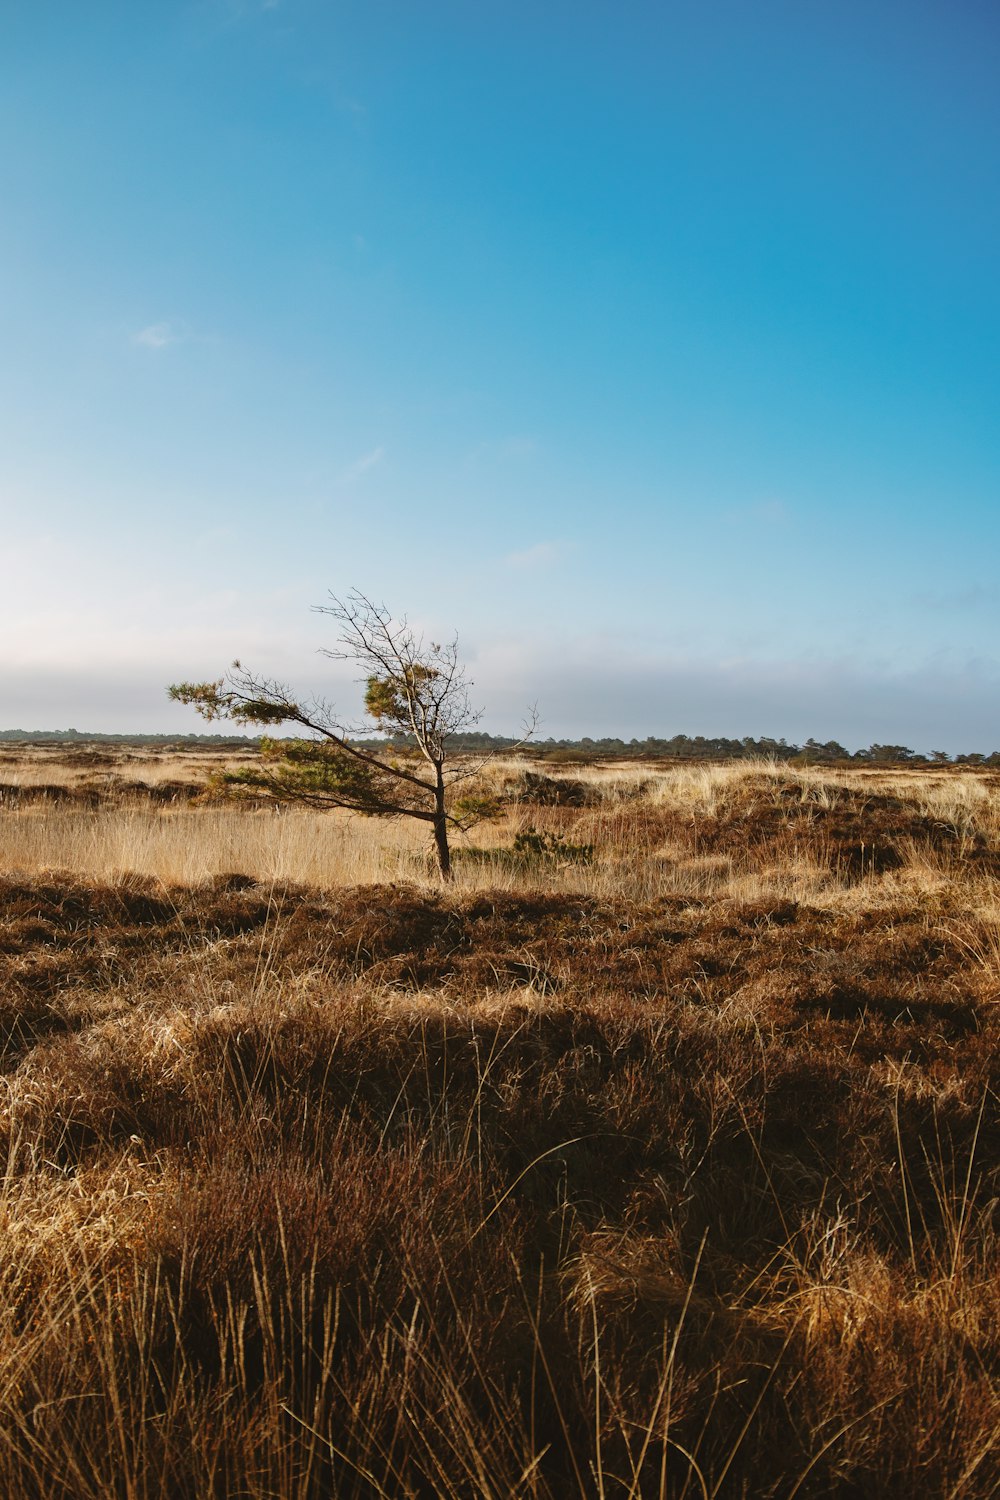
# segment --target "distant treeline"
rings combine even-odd
[[[169,746],[256,748],[260,743],[259,737],[218,734],[156,734],[83,732],[71,728],[64,730],[0,730],[0,742],[18,741],[56,743],[105,744],[136,746]]]
[[[756,758],[760,757],[799,763],[884,763],[1000,765],[1000,750],[988,754],[973,752],[952,756],[945,751],[917,752],[903,745],[877,744],[851,751],[836,741],[820,742],[811,738],[800,745],[782,739],[745,737],[740,739],[721,737],[690,736],[679,734],[668,739],[653,737],[626,740],[616,737],[533,740],[526,749],[549,756],[614,757],[638,757],[705,760]],[[502,750],[514,747],[520,741],[481,733],[470,733],[455,737],[455,748],[468,752]]]
[[[820,742],[810,737],[801,745],[782,739],[745,737],[741,739],[679,735],[668,738],[623,739],[618,737],[532,740],[525,748],[527,752],[553,759],[636,757],[714,761],[761,757],[800,764],[958,764],[1000,767],[1000,750],[987,754],[976,752],[951,755],[944,751],[917,752],[903,745],[877,744],[851,751],[835,740]],[[112,744],[159,747],[224,748],[251,750],[260,747],[261,737],[218,734],[139,734],[82,732],[72,728],[65,730],[0,730],[0,741]],[[513,749],[522,743],[514,738],[471,732],[453,737],[453,748],[459,752],[484,753]],[[360,742],[373,747],[408,749],[412,743],[405,736],[390,740],[371,738]]]

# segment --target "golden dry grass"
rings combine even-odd
[[[571,843],[594,843],[594,859],[586,865],[552,858],[545,867],[546,883],[560,889],[629,894],[640,900],[684,890],[702,896],[766,899],[780,894],[824,903],[857,900],[856,871],[840,872],[817,845],[822,828],[809,828],[847,804],[863,817],[866,803],[896,801],[909,808],[924,825],[915,839],[897,829],[894,838],[902,859],[864,889],[864,900],[896,899],[899,893],[941,892],[970,878],[963,856],[978,843],[1000,843],[1000,779],[988,771],[795,768],[766,761],[720,765],[613,764],[542,770],[546,782],[585,789],[589,807],[511,805],[502,817],[457,840],[459,882],[464,888],[498,884],[507,889],[536,882],[538,871],[503,858],[517,834],[528,828],[560,834]],[[425,830],[419,823],[299,809],[189,804],[210,771],[240,763],[226,752],[97,751],[29,747],[0,751],[0,755],[0,868],[29,871],[64,870],[108,881],[132,872],[179,884],[237,870],[260,880],[288,880],[325,886],[403,879],[434,883]],[[791,847],[701,847],[698,826],[760,815],[761,810],[795,815],[805,834]],[[487,789],[510,789],[533,763],[509,758],[496,761],[486,772]],[[65,787],[68,800],[13,800],[10,792]],[[498,852],[498,859],[462,860],[461,851],[466,844]],[[169,801],[151,801],[142,789],[176,791]],[[979,899],[993,902],[992,882]]]
[[[154,799],[109,781],[97,802],[14,797],[0,812],[0,1320],[0,1494],[62,1500],[183,1496],[662,1500],[878,1496],[981,1500],[1000,1492],[1000,813],[989,773],[800,771],[778,766],[552,768],[509,761],[491,772],[509,801],[500,821],[471,835],[452,890],[432,879],[419,827]],[[515,857],[514,836],[531,828],[558,840]],[[87,776],[71,764],[62,782],[87,795]],[[51,763],[24,786],[58,785]]]

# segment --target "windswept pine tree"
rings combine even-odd
[[[451,878],[450,828],[465,828],[490,809],[473,797],[456,795],[457,788],[475,778],[488,755],[472,762],[450,763],[456,739],[476,726],[483,712],[470,704],[468,677],[458,658],[457,638],[446,644],[424,641],[411,627],[362,593],[354,591],[317,609],[336,620],[340,631],[337,647],[322,654],[358,663],[364,674],[366,723],[350,726],[325,699],[298,700],[285,684],[256,675],[235,661],[227,675],[213,682],[173,684],[167,691],[173,700],[192,705],[207,721],[228,720],[238,725],[276,726],[293,723],[308,732],[305,737],[262,739],[260,765],[224,773],[220,780],[230,791],[326,808],[341,808],[370,816],[417,818],[430,824],[438,868],[444,880]],[[407,741],[396,754],[368,746],[358,737],[374,732]],[[534,714],[524,728],[521,744],[534,732]]]

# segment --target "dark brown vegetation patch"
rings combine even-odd
[[[1000,1056],[988,928],[909,908],[839,914],[791,902],[615,901],[547,892],[438,894],[395,885],[329,893],[261,886],[235,874],[186,890],[135,880],[114,888],[58,879],[0,882],[0,1033],[5,1039],[6,1215],[38,1215],[6,1260],[0,1303],[8,1355],[0,1492],[62,1499],[134,1492],[166,1495],[580,1497],[952,1495],[977,1500],[1000,1488],[1000,1117]]]
[[[51,806],[89,810],[139,802],[159,806],[188,803],[204,795],[205,789],[202,784],[175,780],[148,782],[115,776],[107,776],[99,780],[92,779],[71,785],[63,783],[43,784],[0,783],[0,806],[14,809]]]
[[[920,811],[912,801],[855,787],[803,787],[801,783],[747,778],[735,803],[714,813],[626,806],[596,815],[586,826],[590,837],[639,845],[662,844],[682,849],[686,854],[726,856],[750,865],[782,862],[802,856],[818,861],[848,881],[900,869],[913,854],[934,853],[993,874],[1000,873],[1000,854],[982,832]]]
[[[600,790],[584,782],[567,777],[553,777],[533,771],[524,771],[515,778],[506,790],[505,800],[511,803],[544,807],[558,807],[581,808],[598,805],[601,800]]]
[[[938,923],[907,909],[840,915],[785,901],[693,903],[674,896],[645,904],[566,894],[491,892],[444,896],[402,885],[327,893],[255,884],[244,876],[227,876],[194,888],[169,890],[139,878],[112,888],[55,879],[34,883],[0,879],[0,974],[13,989],[40,991],[88,982],[98,961],[138,978],[165,954],[184,957],[226,942],[226,961],[238,975],[259,964],[262,950],[273,969],[286,975],[315,971],[339,982],[365,978],[404,989],[443,987],[455,998],[522,984],[550,991],[568,984],[577,996],[610,992],[640,1001],[671,997],[711,1009],[724,1007],[748,991],[760,1017],[784,1019],[807,1013],[909,1017],[967,1031],[979,1025],[981,1004],[994,998],[967,936],[959,943]]]

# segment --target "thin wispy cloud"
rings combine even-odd
[[[179,325],[166,321],[148,325],[135,333],[131,339],[134,344],[151,350],[158,351],[184,341],[187,336],[186,330]]]
[[[521,462],[531,459],[537,454],[539,447],[538,440],[528,435],[514,434],[504,438],[487,440],[479,443],[466,455],[466,464],[477,466],[486,463],[494,464],[498,462]]]
[[[978,582],[973,582],[963,588],[938,592],[926,591],[913,595],[913,602],[919,609],[945,613],[958,612],[996,604],[998,599],[997,590]]]
[[[735,507],[726,512],[728,519],[772,526],[783,525],[791,520],[792,513],[789,507],[783,500],[776,498],[768,498],[743,506]]]
[[[538,442],[535,438],[525,435],[513,435],[496,444],[498,455],[513,459],[523,459],[533,457],[538,449]]]
[[[378,446],[353,462],[344,472],[342,478],[344,483],[353,483],[383,462],[385,455],[385,450],[384,446]]]
[[[282,0],[221,0],[220,8],[226,22],[230,24],[244,21],[258,14],[279,9],[282,4]]]
[[[529,570],[546,567],[556,562],[564,550],[560,544],[549,542],[539,542],[527,548],[507,554],[505,561],[510,567]]]

